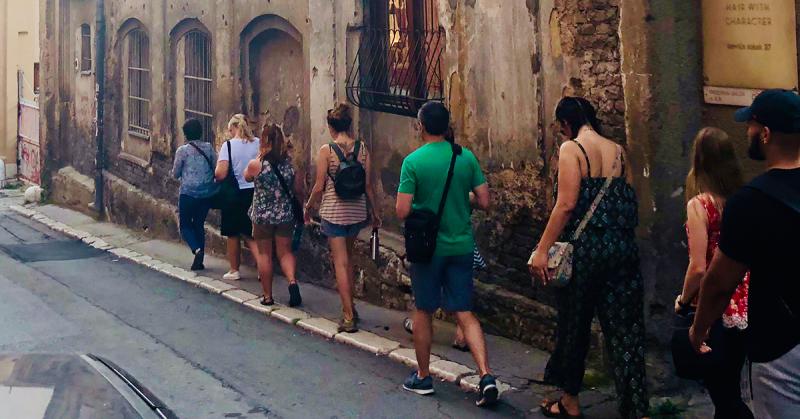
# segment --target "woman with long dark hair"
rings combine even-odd
[[[728,198],[744,185],[742,173],[733,143],[725,132],[717,128],[707,127],[700,130],[694,141],[693,164],[686,180],[687,216],[686,228],[689,246],[689,262],[681,294],[676,298],[675,312],[682,315],[689,315],[696,310],[697,298],[703,278],[718,247],[724,206]],[[723,363],[706,375],[703,380],[715,407],[715,418],[747,419],[753,418],[753,414],[741,398],[740,377],[746,354],[743,332],[748,323],[748,302],[749,274],[736,291],[722,318],[718,321],[723,325],[721,339],[715,343],[716,350],[724,355]],[[720,344],[725,347],[723,352]]]
[[[625,162],[625,153],[621,146],[603,136],[594,108],[585,98],[565,97],[557,105],[555,116],[563,135],[570,140],[561,144],[558,167],[557,200],[543,234],[529,263],[532,275],[546,285],[550,280],[547,268],[548,251],[557,240],[570,241],[574,247],[573,274],[567,285],[556,290],[558,317],[556,336],[556,348],[546,367],[545,380],[564,391],[560,399],[542,402],[541,411],[547,417],[582,418],[578,397],[585,370],[585,360],[590,344],[590,327],[596,312],[599,318],[613,370],[621,418],[645,418],[649,409],[646,389],[644,347],[645,343],[643,285],[634,230],[638,222],[637,200]],[[585,225],[578,238],[573,238],[581,223]]]
[[[274,124],[268,124],[263,130],[258,158],[251,160],[244,173],[246,179],[254,183],[254,199],[248,215],[253,224],[253,236],[258,249],[257,264],[264,295],[260,304],[269,306],[275,304],[272,293],[273,273],[273,243],[283,273],[289,282],[290,307],[299,306],[302,301],[296,277],[296,259],[292,249],[292,242],[295,225],[301,220],[296,220],[293,210],[293,200],[298,199],[302,190],[300,178],[295,176],[295,170],[288,155],[285,141],[280,127]]]

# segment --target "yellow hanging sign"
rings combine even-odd
[[[754,0],[746,1],[724,0],[702,0],[704,63],[704,78],[706,86],[734,88],[755,89],[783,88],[797,90],[798,82],[797,46],[795,0]]]

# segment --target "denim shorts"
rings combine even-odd
[[[473,254],[456,256],[435,256],[429,264],[411,263],[410,268],[411,279],[416,308],[425,312],[434,313],[439,307],[448,312],[463,312],[472,311],[473,289]]]
[[[368,223],[366,220],[357,224],[343,225],[331,223],[323,219],[321,223],[323,234],[329,238],[343,237],[348,238],[356,237],[363,229],[367,227]]]

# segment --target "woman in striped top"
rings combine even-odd
[[[321,199],[322,203],[319,211],[323,232],[328,238],[331,250],[337,285],[343,308],[343,316],[339,325],[339,331],[352,333],[357,331],[358,315],[353,304],[353,291],[355,275],[353,263],[353,251],[356,238],[361,230],[371,223],[376,228],[380,227],[381,219],[376,210],[374,187],[371,177],[371,163],[369,154],[363,143],[352,138],[349,132],[352,124],[351,107],[345,104],[340,104],[328,112],[327,120],[332,141],[321,148],[317,158],[316,180],[305,209],[306,223],[310,222],[310,212]],[[366,172],[366,193],[354,199],[343,199],[337,195],[334,185],[334,180],[339,170],[340,161],[334,146],[351,159],[357,151],[356,159],[363,165]]]

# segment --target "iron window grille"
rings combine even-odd
[[[184,115],[186,119],[194,118],[201,122],[203,129],[203,140],[213,143],[212,86],[211,49],[210,38],[204,33],[199,31],[191,31],[185,35],[184,40],[185,67],[184,74]]]
[[[143,30],[137,29],[130,32],[128,36],[128,130],[129,134],[145,139],[149,139],[151,128],[150,120],[151,76],[149,57],[149,38]]]
[[[441,64],[441,58],[445,43],[445,32],[438,22],[438,9],[437,0],[371,0],[365,3],[367,24],[362,30],[361,43],[354,62],[348,73],[346,90],[349,101],[358,107],[394,114],[414,117],[421,106],[429,100],[445,100]]]
[[[92,72],[92,55],[91,46],[92,42],[91,33],[91,27],[87,24],[82,24],[80,28],[81,34],[81,51],[80,72]]]

